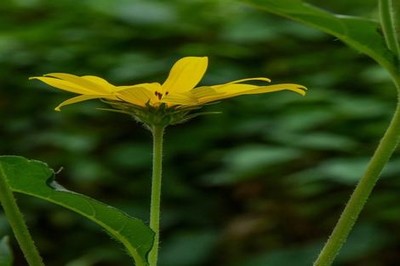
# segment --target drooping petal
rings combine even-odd
[[[247,90],[259,88],[261,86],[249,84],[241,84],[242,82],[251,81],[256,81],[271,82],[271,80],[267,78],[263,77],[257,77],[255,78],[248,78],[232,81],[227,83],[201,87],[196,88],[190,91],[197,98],[199,103],[211,102],[214,98],[221,99],[229,98],[235,96],[227,96],[227,93],[239,93],[242,91],[247,91]]]
[[[217,86],[223,86],[227,85],[232,84],[240,83],[248,81],[261,81],[270,82],[272,81],[268,78],[262,77],[258,77],[254,78],[247,78],[233,81],[223,84],[218,85],[214,85],[214,87]]]
[[[206,103],[234,97],[242,95],[267,93],[285,90],[289,90],[300,94],[305,95],[306,87],[296,84],[280,84],[264,86],[259,86],[247,84],[229,84],[225,86],[218,85],[217,87],[211,86],[217,93],[213,94],[212,92],[203,95],[199,98],[199,102],[203,104]]]
[[[102,87],[106,89],[107,91],[112,92],[116,90],[117,88],[117,87],[111,84],[107,81],[106,80],[96,76],[89,75],[86,75],[81,77],[81,78],[86,79],[92,82],[97,84],[100,87]]]
[[[208,57],[184,57],[176,62],[173,66],[170,72],[168,77],[162,86],[162,93],[168,92],[173,93],[178,92],[176,93],[184,92],[188,91],[192,89],[199,83],[203,76],[207,68],[208,62]]]
[[[79,94],[90,94],[93,92],[88,89],[77,84],[72,83],[68,81],[57,79],[59,78],[47,77],[32,77],[29,79],[37,79],[53,87],[67,91]]]
[[[57,78],[80,86],[86,89],[94,94],[105,93],[113,93],[116,89],[116,87],[110,84],[106,81],[98,77],[92,76],[88,76],[80,77],[75,75],[63,73],[49,73],[51,74],[47,74],[44,76]]]
[[[108,95],[80,95],[75,97],[74,97],[64,101],[55,108],[56,111],[60,111],[61,107],[72,104],[84,101],[95,99],[100,99],[100,98],[104,99],[117,100],[116,98],[113,98]]]

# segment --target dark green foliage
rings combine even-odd
[[[13,256],[9,243],[9,237],[7,236],[3,236],[0,240],[0,265],[5,266],[12,266],[13,260]]]
[[[156,1],[104,0],[68,1],[8,0],[0,4],[0,150],[2,154],[15,154],[48,162],[53,169],[62,169],[57,179],[64,186],[120,208],[133,216],[148,221],[151,162],[151,134],[126,115],[96,110],[108,106],[98,101],[87,102],[64,108],[62,112],[52,111],[56,105],[71,95],[54,90],[34,81],[28,81],[28,77],[53,72],[68,72],[79,75],[90,74],[99,75],[118,85],[165,80],[168,71],[177,58],[189,55],[206,55],[210,57],[210,65],[202,84],[213,84],[248,77],[267,76],[277,83],[290,82],[302,84],[310,88],[306,97],[287,92],[237,98],[206,107],[202,111],[223,111],[218,115],[197,117],[187,123],[167,128],[166,139],[162,220],[161,265],[238,265],[263,266],[310,265],[331,230],[387,125],[396,101],[396,95],[386,73],[371,60],[349,48],[331,36],[233,1]],[[130,265],[130,260],[117,244],[84,219],[67,211],[21,195],[18,202],[24,213],[47,265]],[[400,169],[399,158],[396,153],[366,207],[337,265],[361,265],[366,266],[395,265],[399,262],[397,228],[400,221],[399,180]],[[376,0],[315,2],[335,11],[374,17]],[[11,234],[0,212],[0,236]]]

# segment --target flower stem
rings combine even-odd
[[[160,212],[161,191],[162,179],[162,160],[163,142],[164,126],[153,126],[151,130],[153,135],[153,159],[152,182],[151,200],[150,213],[150,227],[155,233],[154,242],[153,247],[149,254],[149,266],[156,266],[158,258],[159,238]]]
[[[0,166],[0,201],[3,208],[5,214],[12,229],[22,251],[27,261],[30,266],[44,266],[43,260],[41,258],[32,238],[24,221],[23,216],[19,209],[17,205],[16,200],[6,180],[5,174],[2,168]]]
[[[395,150],[400,140],[400,76],[395,73],[391,73],[394,81],[398,90],[398,101],[396,109],[390,124],[386,131],[368,165],[366,172],[357,185],[331,235],[314,263],[314,266],[328,266],[332,264],[340,249],[345,242],[349,234],[380,176],[381,172]]]

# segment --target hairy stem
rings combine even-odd
[[[400,77],[397,73],[391,72],[393,80],[398,90],[398,101],[396,109],[390,124],[386,131],[377,148],[368,165],[366,172],[357,185],[331,235],[314,263],[314,266],[328,266],[332,264],[340,249],[347,239],[349,234],[380,176],[381,172],[395,150],[400,140]]]
[[[395,25],[398,23],[398,18],[400,10],[398,10],[400,7],[398,0],[392,1],[394,0],[379,0],[379,5],[380,21],[381,25],[384,35],[387,47],[398,57],[400,54],[400,44],[398,38],[398,32],[397,32],[399,25]]]
[[[151,131],[153,135],[153,162],[152,185],[151,197],[150,216],[150,227],[155,233],[155,235],[153,247],[149,254],[149,262],[150,266],[156,266],[158,258],[159,238],[160,212],[161,191],[162,179],[162,160],[163,142],[164,126],[153,126]]]
[[[337,223],[331,235],[314,263],[314,266],[327,266],[331,265],[345,242],[356,221],[380,176],[381,172],[395,150],[400,140],[400,74],[396,66],[387,66],[383,65],[389,72],[397,89],[398,96],[397,107],[390,124],[386,131],[377,148],[368,165],[366,172],[357,185]],[[400,49],[396,23],[395,14],[398,14],[400,5],[396,2],[395,6],[392,0],[379,0],[379,6],[381,26],[383,30],[385,39],[388,49],[392,51],[397,58],[397,64],[399,61]]]
[[[44,266],[43,261],[39,253],[29,232],[22,215],[17,205],[16,200],[9,186],[5,176],[4,171],[0,165],[0,201],[3,208],[8,221],[12,229],[22,251],[27,261],[30,266]]]

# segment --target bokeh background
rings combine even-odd
[[[122,209],[131,215],[148,221],[151,162],[151,135],[128,116],[97,110],[105,105],[97,100],[67,107],[61,112],[55,112],[52,108],[72,95],[49,88],[37,81],[28,81],[28,77],[54,72],[99,75],[118,85],[164,80],[171,66],[178,58],[190,55],[209,56],[209,69],[201,84],[213,84],[247,77],[268,76],[276,83],[289,82],[302,84],[310,88],[306,98],[290,92],[236,98],[203,108],[208,111],[223,111],[218,115],[202,116],[187,123],[168,128],[166,137],[160,266],[228,265],[233,266],[310,266],[330,232],[389,121],[396,99],[395,91],[386,73],[368,58],[349,48],[333,37],[254,8],[240,1],[216,0],[176,0],[166,1],[144,0],[84,0],[80,1],[2,0],[0,6],[0,154],[14,154],[45,161],[55,170],[60,170],[57,181],[72,190],[86,194]],[[18,195],[19,202],[47,265],[87,266],[92,265],[132,265],[122,247],[96,226],[70,211],[40,200]],[[358,265],[369,266],[398,265],[400,242],[400,158],[397,152],[388,166],[335,265],[352,266]],[[376,0],[338,1],[312,1],[333,12],[376,18]],[[0,212],[0,235],[12,234],[2,212]],[[26,265],[13,238],[16,265]]]

